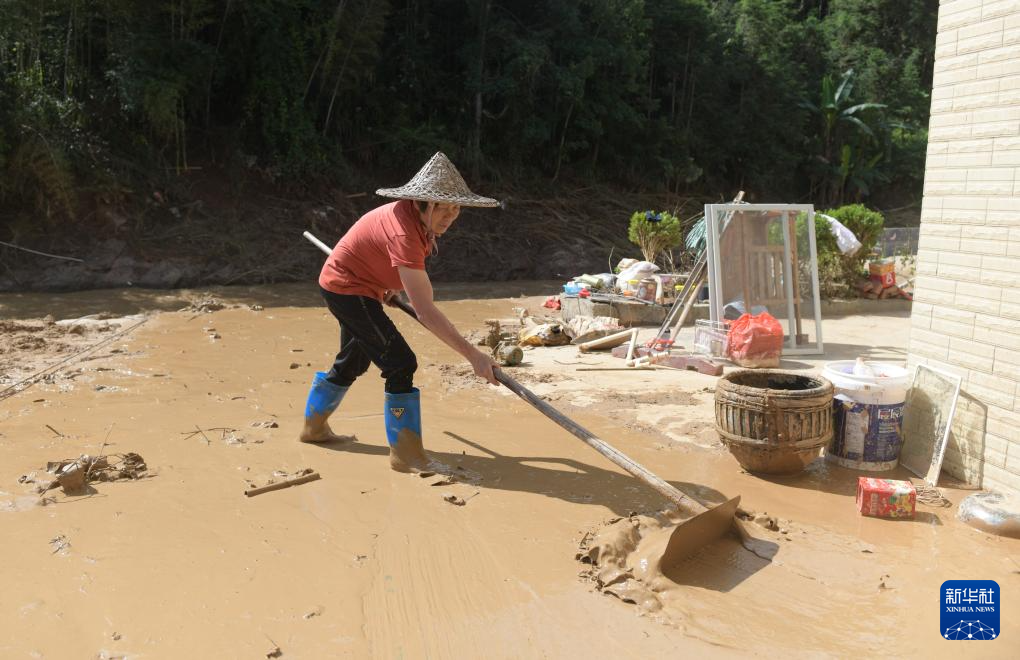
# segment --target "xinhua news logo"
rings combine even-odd
[[[940,590],[941,600],[941,634],[945,640],[993,640],[998,637],[1000,630],[1000,612],[1001,594],[998,584],[991,580],[950,580],[943,583]]]

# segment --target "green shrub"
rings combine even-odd
[[[866,275],[864,265],[872,253],[884,227],[884,218],[879,212],[871,210],[860,204],[853,204],[818,212],[815,216],[815,228],[820,294],[822,298],[835,298],[855,295],[855,284]],[[863,246],[851,256],[843,255],[839,249],[835,235],[831,232],[828,221],[819,214],[832,216],[854,233]],[[798,251],[799,255],[808,255],[809,246],[804,213],[799,215],[796,225]],[[769,237],[771,242],[781,242],[781,225],[770,227]],[[805,258],[800,260],[801,276],[805,281],[808,276],[809,261]]]
[[[681,244],[682,240],[682,228],[679,218],[665,211],[658,212],[650,211],[638,211],[631,216],[628,234],[629,240],[639,246],[645,260],[654,263],[659,254]]]
[[[834,217],[851,231],[862,244],[862,248],[853,257],[862,265],[874,248],[884,230],[884,218],[881,213],[871,210],[860,204],[853,204],[823,211],[824,214]]]
[[[881,213],[867,208],[861,204],[852,204],[822,211],[826,215],[834,217],[855,235],[863,246],[852,255],[843,255],[839,250],[835,237],[831,232],[825,219],[816,214],[816,235],[818,248],[819,274],[822,289],[821,293],[826,297],[854,295],[856,283],[867,275],[863,267],[872,254],[884,228],[884,218]]]

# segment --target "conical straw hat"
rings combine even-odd
[[[473,207],[496,207],[500,205],[497,200],[477,195],[471,192],[457,169],[444,153],[438,151],[407,184],[398,188],[383,188],[376,191],[377,195],[400,199],[404,199],[452,204]]]

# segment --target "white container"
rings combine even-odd
[[[870,471],[886,471],[896,467],[903,441],[902,430],[903,409],[910,382],[908,372],[902,367],[887,363],[867,362],[876,376],[853,375],[854,361],[837,361],[826,364],[823,374],[835,387],[833,419],[835,427],[832,442],[827,451],[827,458],[844,467]]]

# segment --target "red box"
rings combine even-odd
[[[859,477],[857,492],[857,508],[862,515],[887,518],[914,518],[916,506],[916,490],[912,483],[908,481],[883,479],[867,477]]]

